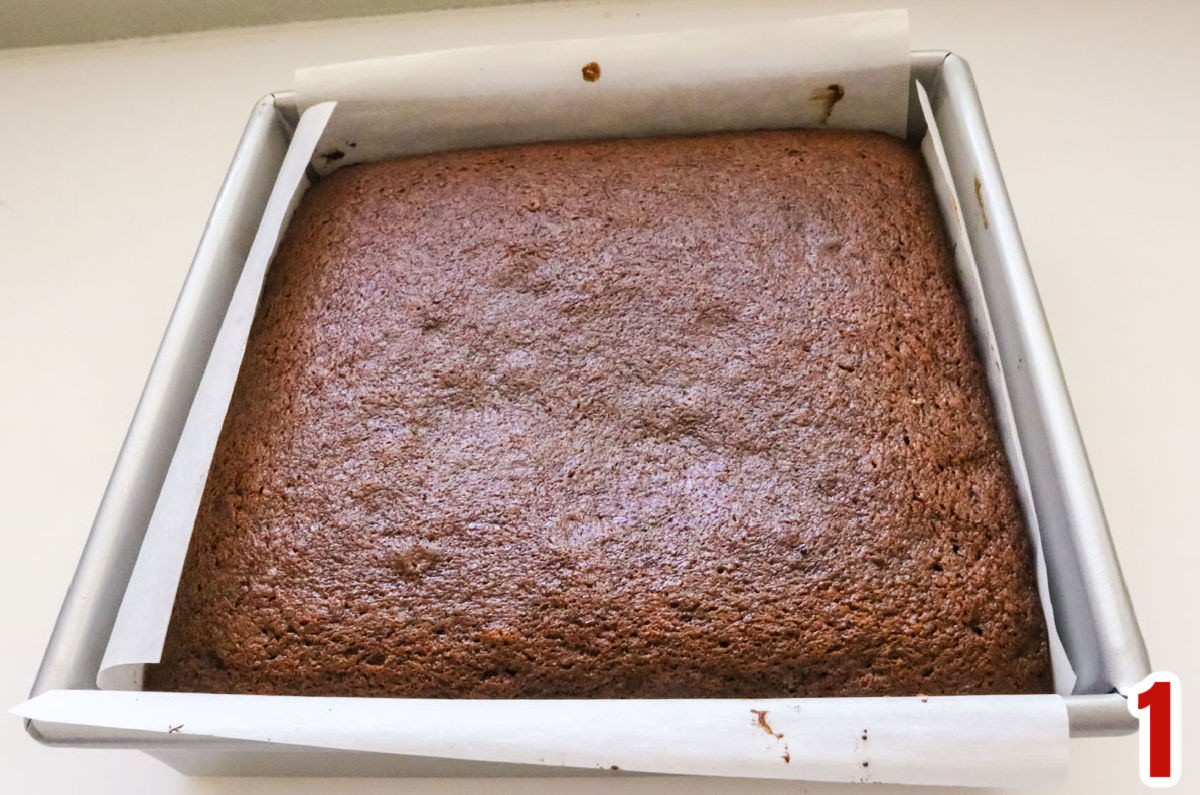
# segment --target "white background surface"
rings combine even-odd
[[[543,10],[516,23],[509,9],[492,9],[432,18],[337,21],[58,49],[0,52],[0,496],[5,512],[0,588],[7,619],[0,647],[0,707],[24,699],[182,279],[250,107],[265,91],[289,87],[295,66],[555,32],[584,35],[662,25],[653,12],[613,3],[611,16],[575,8]],[[972,64],[1153,663],[1183,677],[1186,714],[1196,702],[1186,688],[1200,681],[1200,650],[1191,616],[1198,599],[1200,428],[1195,408],[1200,387],[1200,274],[1194,228],[1200,221],[1200,48],[1200,2],[941,2],[912,0],[913,47],[953,48]],[[854,788],[798,783],[654,779],[373,781],[188,779],[136,752],[49,749],[25,737],[19,719],[0,717],[0,790],[45,792],[266,793],[346,792],[483,793],[843,793]],[[1071,772],[1060,793],[1136,792],[1136,742],[1130,737],[1072,742]],[[872,8],[896,5],[888,2],[790,3],[799,8]],[[706,1],[697,5],[705,22],[740,17]],[[1178,791],[1186,791],[1200,773],[1192,768]],[[872,793],[913,791],[874,785]],[[1184,734],[1184,759],[1195,744]]]

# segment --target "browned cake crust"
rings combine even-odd
[[[1051,689],[1046,630],[1035,588],[1030,550],[925,169],[918,153],[892,138],[867,132],[789,131],[643,140],[546,144],[435,155],[343,169],[320,182],[302,201],[270,272],[197,519],[161,665],[148,671],[151,689],[240,693],[455,697],[734,697],[1043,692]]]

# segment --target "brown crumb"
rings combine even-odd
[[[544,205],[544,197],[538,192],[529,192],[522,201],[521,206],[526,210],[530,212],[535,212],[542,209]]]
[[[977,176],[974,180],[974,187],[975,193],[982,215],[983,224],[986,231],[989,227],[989,221],[983,199],[982,194],[982,184],[980,179]]]
[[[810,95],[810,101],[818,102],[822,104],[822,115],[820,121],[821,125],[827,123],[833,111],[836,104],[844,98],[845,94],[845,90],[843,86],[837,83],[833,83],[824,88],[814,89]]]
[[[403,580],[416,580],[445,559],[445,555],[435,549],[419,544],[414,544],[406,548],[392,552],[382,558],[381,563]],[[421,330],[426,332],[438,329],[443,323],[442,318],[432,315],[425,315],[421,322]]]
[[[751,712],[757,716],[757,725],[769,734],[773,736],[779,737],[783,735],[777,735],[767,721],[766,716],[769,710],[758,710],[752,709]]]
[[[601,77],[601,72],[599,64],[595,62],[589,62],[582,67],[582,76],[585,81],[590,82],[595,82]]]
[[[751,712],[756,715],[756,724],[771,736],[778,740],[783,741],[785,735],[781,732],[775,732],[765,718],[769,710],[758,710],[752,709]],[[790,764],[791,759],[790,754],[790,748],[785,740],[783,743],[783,752],[781,756],[785,762]]]
[[[327,164],[341,159],[345,157],[345,152],[339,149],[335,149],[321,155]]]

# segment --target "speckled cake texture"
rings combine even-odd
[[[534,145],[443,154],[343,168],[305,195],[271,268],[195,525],[162,661],[148,670],[149,689],[238,693],[420,697],[764,697],[1047,692],[1051,689],[1047,639],[1027,538],[927,174],[918,152],[887,136],[858,132],[788,131]]]

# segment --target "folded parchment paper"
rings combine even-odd
[[[460,148],[594,137],[634,137],[707,131],[826,126],[881,131],[904,136],[908,109],[908,15],[899,10],[632,36],[509,44],[422,53],[306,69],[296,72],[297,101],[301,109],[331,98],[340,103],[320,147],[316,167],[320,173],[351,163]]]
[[[19,714],[43,720],[284,743],[293,745],[579,768],[736,777],[783,778],[848,782],[895,782],[927,785],[1042,786],[1058,778],[1066,765],[1067,718],[1062,699],[1055,695],[866,699],[660,700],[563,700],[557,701],[324,698],[76,691],[52,691],[18,708]]]

